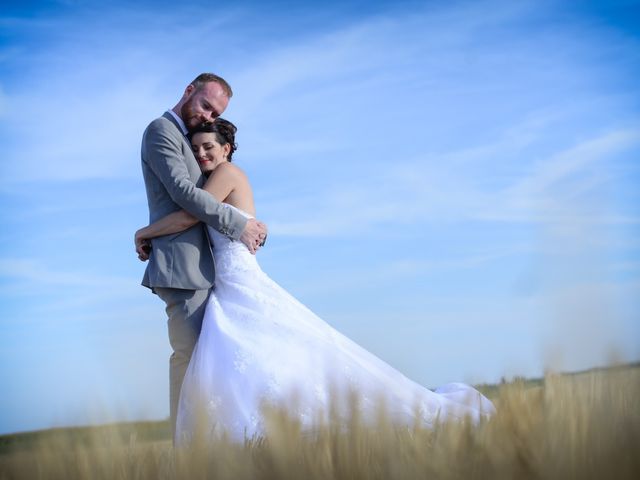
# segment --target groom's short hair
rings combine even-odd
[[[229,98],[231,98],[233,94],[232,90],[228,82],[221,77],[212,73],[202,73],[195,78],[191,83],[198,90],[207,83],[214,82],[218,83],[222,88],[225,94]]]

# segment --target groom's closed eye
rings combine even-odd
[[[205,110],[210,111],[211,111],[211,115],[212,121],[219,117],[221,115],[220,114],[208,101],[204,100],[203,101],[202,105]]]

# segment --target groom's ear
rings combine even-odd
[[[196,88],[193,84],[189,84],[186,88],[184,94],[184,96],[189,96],[194,92]]]

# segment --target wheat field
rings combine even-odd
[[[634,479],[640,478],[640,368],[635,365],[568,375],[548,375],[539,382],[513,381],[482,389],[496,403],[497,413],[492,419],[477,426],[466,423],[443,423],[430,430],[422,427],[396,428],[381,414],[374,425],[360,423],[356,410],[347,427],[329,424],[310,433],[302,433],[299,423],[287,417],[285,410],[269,412],[267,436],[237,445],[221,439],[211,443],[197,442],[188,449],[173,450],[166,424],[115,425],[88,429],[66,429],[0,438],[0,479],[272,479]]]

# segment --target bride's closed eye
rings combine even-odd
[[[206,151],[210,150],[213,148],[213,144],[209,143],[207,143],[197,146],[192,145],[192,151],[195,153],[201,148],[205,150]]]

